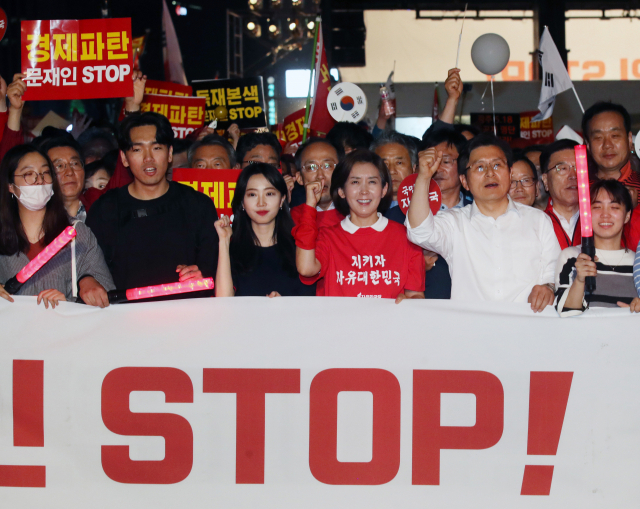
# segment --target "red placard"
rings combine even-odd
[[[190,133],[203,125],[205,108],[205,99],[196,97],[186,97],[165,95],[149,94],[145,94],[141,106],[141,112],[150,111],[160,113],[168,118],[173,128],[176,138],[183,139]]]
[[[145,86],[145,94],[154,94],[174,96],[186,96],[188,97],[193,95],[192,87],[187,85],[178,84],[178,83],[155,80],[147,80]]]
[[[183,184],[188,185],[197,191],[202,192],[206,195],[211,197],[214,202],[219,217],[224,214],[232,218],[231,202],[234,196],[237,178],[242,170],[238,169],[221,170],[211,169],[199,169],[177,168],[173,170],[172,180]]]
[[[534,144],[547,144],[553,142],[554,140],[553,118],[551,117],[543,121],[533,122],[532,120],[540,111],[520,112],[520,137]]]
[[[133,94],[133,83],[131,78],[132,64],[131,18],[116,18],[112,19],[78,20],[53,20],[21,21],[21,68],[26,77],[27,90],[24,96],[24,100],[50,100],[128,97]]]
[[[401,183],[397,194],[398,204],[403,213],[406,215],[409,207],[414,188],[415,182],[417,178],[417,172],[405,178]],[[429,204],[433,215],[436,215],[441,206],[441,191],[436,181],[431,178],[429,189]]]
[[[6,14],[2,8],[0,8],[0,41],[2,40],[6,32],[7,28],[8,20]]]
[[[284,118],[282,129],[277,132],[278,139],[283,140],[287,143],[291,143],[292,147],[297,147],[302,143],[303,135],[304,121],[306,109],[302,108]],[[308,138],[317,135],[314,131],[308,130]]]

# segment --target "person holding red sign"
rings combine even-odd
[[[549,217],[540,210],[513,202],[509,196],[512,155],[510,147],[505,142],[486,132],[474,138],[465,145],[458,159],[458,168],[463,186],[474,196],[474,204],[439,212],[436,217],[431,213],[428,195],[430,180],[438,170],[444,155],[433,148],[421,153],[419,160],[419,171],[406,221],[409,240],[424,248],[439,253],[449,264],[452,281],[451,298],[457,300],[476,300],[528,302],[535,313],[553,303],[555,263],[561,251]]]
[[[293,232],[296,243],[296,264],[304,282],[314,282],[323,278],[325,295],[373,298],[394,298],[397,304],[406,298],[423,298],[425,265],[421,249],[407,241],[405,227],[384,217],[381,213],[388,207],[392,197],[391,178],[384,162],[378,155],[367,150],[356,150],[347,155],[334,171],[332,177],[331,192],[336,209],[346,216],[339,224],[318,229],[316,206],[322,194],[324,182],[310,181],[306,186],[307,199],[300,222]]]
[[[239,174],[232,204],[234,217],[232,229],[229,217],[224,216],[214,224],[219,237],[219,255],[215,289],[216,297],[245,296],[313,296],[316,289],[302,283],[296,269],[295,257],[296,249],[291,232],[293,225],[287,202],[287,187],[283,177],[272,165],[261,163],[252,163]]]

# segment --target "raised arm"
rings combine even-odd
[[[27,76],[19,73],[14,75],[14,79],[7,89],[7,96],[10,102],[8,119],[7,123],[7,127],[13,131],[20,131],[21,127],[21,118],[24,102],[22,98],[27,88],[26,83],[22,80]]]
[[[230,225],[230,220],[228,216],[222,215],[221,219],[215,222],[215,228],[218,234],[219,240],[219,249],[218,260],[215,284],[215,293],[216,297],[233,297],[235,294],[232,277],[230,255],[230,242],[232,234],[232,229]]]
[[[429,188],[432,177],[437,171],[444,155],[433,147],[419,153],[419,159],[418,172],[407,216],[410,224],[414,228],[418,226],[431,214],[429,202]]]
[[[302,276],[309,277],[315,276],[320,272],[322,267],[320,262],[316,259],[316,243],[318,230],[315,221],[316,207],[321,195],[324,184],[324,178],[319,182],[310,182],[305,185],[306,191],[306,204],[309,208],[310,215],[303,213],[302,219],[299,225],[293,231],[296,242],[296,265],[298,273]]]
[[[459,99],[462,93],[463,85],[460,76],[460,70],[456,68],[448,70],[448,76],[445,82],[445,89],[448,95],[446,103],[442,113],[440,116],[440,120],[449,124],[454,124],[455,115]]]

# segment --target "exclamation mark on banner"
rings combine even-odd
[[[561,433],[572,380],[573,372],[530,372],[530,381],[529,423],[528,434],[527,455],[556,455]],[[540,465],[525,465],[521,495],[550,495],[554,466]]]
[[[13,360],[13,424],[14,446],[29,447],[44,447],[43,379],[43,361],[37,360]],[[0,465],[0,486],[11,487],[45,487],[45,466],[9,465]]]

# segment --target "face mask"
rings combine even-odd
[[[29,210],[34,211],[39,211],[46,207],[53,194],[53,188],[52,184],[43,184],[45,185],[16,186],[20,191],[20,195],[18,199],[23,206]]]

